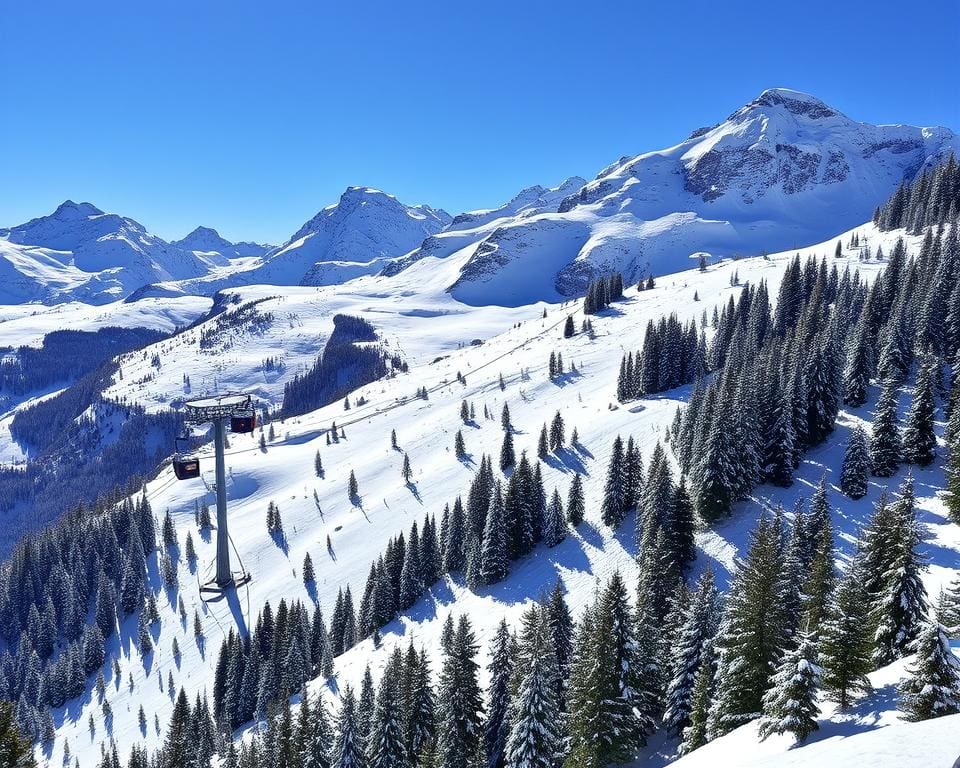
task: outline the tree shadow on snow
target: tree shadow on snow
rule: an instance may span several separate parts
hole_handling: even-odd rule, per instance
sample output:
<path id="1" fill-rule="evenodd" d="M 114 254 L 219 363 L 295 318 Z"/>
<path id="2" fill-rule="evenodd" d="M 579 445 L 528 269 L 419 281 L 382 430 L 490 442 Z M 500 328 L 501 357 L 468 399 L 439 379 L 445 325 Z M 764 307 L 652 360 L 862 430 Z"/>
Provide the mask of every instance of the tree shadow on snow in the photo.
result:
<path id="1" fill-rule="evenodd" d="M 417 487 L 416 483 L 410 481 L 406 481 L 405 484 L 406 487 L 417 501 L 422 505 L 423 503 L 422 499 Z"/>
<path id="2" fill-rule="evenodd" d="M 586 467 L 577 452 L 566 446 L 562 446 L 554 452 L 547 455 L 543 460 L 550 467 L 564 473 L 574 473 L 584 475 L 588 474 Z"/>

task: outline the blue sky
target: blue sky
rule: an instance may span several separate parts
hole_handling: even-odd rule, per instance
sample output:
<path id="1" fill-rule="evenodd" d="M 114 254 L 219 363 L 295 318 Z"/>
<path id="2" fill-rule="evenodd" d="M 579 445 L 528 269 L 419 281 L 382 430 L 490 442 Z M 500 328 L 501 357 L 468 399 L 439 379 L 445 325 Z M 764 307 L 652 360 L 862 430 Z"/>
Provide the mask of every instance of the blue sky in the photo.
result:
<path id="1" fill-rule="evenodd" d="M 530 183 L 553 185 L 570 175 L 591 176 L 618 157 L 675 144 L 695 128 L 718 121 L 768 87 L 785 86 L 812 93 L 858 120 L 960 127 L 957 54 L 960 5 L 956 0 L 932 0 L 909 12 L 903 2 L 754 2 L 486 2 L 479 3 L 170 1 L 151 3 L 110 0 L 95 3 L 11 1 L 4 6 L 0 69 L 0 225 L 10 225 L 50 211 L 68 197 L 136 218 L 159 235 L 172 239 L 203 223 L 230 238 L 280 242 L 351 183 L 379 187 L 410 203 L 425 202 L 455 212 L 495 205 Z"/>

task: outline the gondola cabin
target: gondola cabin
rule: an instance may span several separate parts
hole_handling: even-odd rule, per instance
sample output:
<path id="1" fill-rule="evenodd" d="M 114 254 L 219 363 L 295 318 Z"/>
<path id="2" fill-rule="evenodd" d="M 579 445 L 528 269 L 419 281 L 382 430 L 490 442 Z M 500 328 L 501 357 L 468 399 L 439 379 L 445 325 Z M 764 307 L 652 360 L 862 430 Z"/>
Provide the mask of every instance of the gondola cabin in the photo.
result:
<path id="1" fill-rule="evenodd" d="M 255 430 L 257 423 L 256 415 L 253 412 L 248 414 L 240 414 L 231 416 L 231 431 L 234 433 L 251 433 Z"/>
<path id="2" fill-rule="evenodd" d="M 178 480 L 185 480 L 199 477 L 200 471 L 199 459 L 194 456 L 184 456 L 176 455 L 173 460 L 173 467 L 175 475 Z"/>

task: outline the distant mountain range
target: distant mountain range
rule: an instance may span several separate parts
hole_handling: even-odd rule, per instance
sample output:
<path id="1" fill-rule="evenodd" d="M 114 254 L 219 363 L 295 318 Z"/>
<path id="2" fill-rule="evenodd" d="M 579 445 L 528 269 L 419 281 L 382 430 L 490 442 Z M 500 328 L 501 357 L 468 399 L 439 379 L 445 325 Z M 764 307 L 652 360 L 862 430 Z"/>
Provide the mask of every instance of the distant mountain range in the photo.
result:
<path id="1" fill-rule="evenodd" d="M 530 186 L 499 207 L 451 215 L 428 205 L 407 206 L 388 194 L 365 187 L 348 187 L 337 203 L 323 208 L 280 247 L 228 242 L 212 229 L 199 227 L 182 240 L 166 243 L 136 221 L 102 211 L 88 203 L 65 202 L 52 214 L 0 232 L 0 303 L 83 301 L 100 304 L 129 296 L 203 294 L 242 284 L 335 285 L 363 276 L 380 275 L 387 280 L 425 259 L 454 261 L 448 291 L 464 303 L 517 305 L 537 300 L 557 300 L 581 293 L 591 277 L 617 269 L 630 279 L 684 269 L 692 252 L 704 251 L 723 256 L 789 248 L 817 242 L 869 219 L 874 209 L 906 178 L 960 149 L 960 138 L 949 129 L 858 123 L 809 95 L 781 88 L 768 90 L 715 126 L 698 129 L 675 147 L 619 159 L 588 182 L 573 176 L 554 188 Z"/>

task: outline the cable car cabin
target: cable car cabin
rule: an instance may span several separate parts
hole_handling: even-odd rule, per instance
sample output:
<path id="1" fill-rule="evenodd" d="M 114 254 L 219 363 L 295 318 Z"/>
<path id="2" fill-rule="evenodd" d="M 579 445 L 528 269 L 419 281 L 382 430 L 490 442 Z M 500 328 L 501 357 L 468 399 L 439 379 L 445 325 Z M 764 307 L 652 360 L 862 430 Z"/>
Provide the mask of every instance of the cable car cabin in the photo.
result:
<path id="1" fill-rule="evenodd" d="M 178 480 L 185 480 L 199 477 L 200 471 L 199 459 L 194 456 L 182 456 L 178 454 L 173 458 L 173 467 L 175 475 Z"/>
<path id="2" fill-rule="evenodd" d="M 256 415 L 253 413 L 235 415 L 231 416 L 231 431 L 234 433 L 251 433 L 255 430 L 257 423 Z"/>

